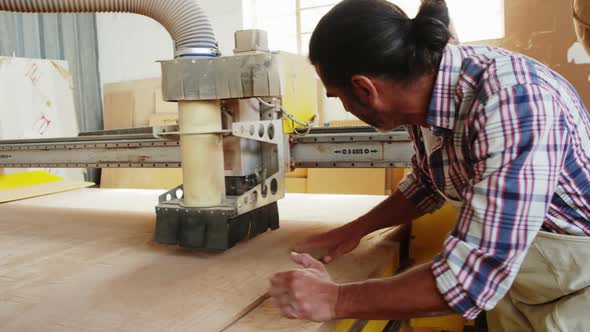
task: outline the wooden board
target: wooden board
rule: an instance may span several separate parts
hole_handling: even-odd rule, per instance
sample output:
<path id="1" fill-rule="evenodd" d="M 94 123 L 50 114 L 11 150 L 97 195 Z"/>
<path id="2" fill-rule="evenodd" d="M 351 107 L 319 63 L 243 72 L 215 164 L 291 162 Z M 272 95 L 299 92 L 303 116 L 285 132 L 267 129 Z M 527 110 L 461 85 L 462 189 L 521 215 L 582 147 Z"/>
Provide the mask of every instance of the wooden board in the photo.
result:
<path id="1" fill-rule="evenodd" d="M 344 256 L 327 267 L 333 279 L 338 282 L 351 282 L 365 280 L 370 277 L 376 277 L 381 276 L 384 269 L 394 264 L 395 254 L 397 250 L 397 244 L 386 241 L 387 235 L 391 235 L 390 231 L 375 233 L 367 237 L 363 246 L 356 250 L 353 254 Z M 318 323 L 309 321 L 291 320 L 281 317 L 279 309 L 273 303 L 271 299 L 267 298 L 258 306 L 227 329 L 228 332 L 252 332 L 261 331 L 286 332 L 291 331 L 312 332 L 333 331 L 337 322 Z"/>
<path id="2" fill-rule="evenodd" d="M 177 103 L 171 103 L 163 102 L 160 86 L 161 82 L 159 78 L 109 84 L 105 85 L 104 110 L 104 129 L 114 129 L 173 124 L 178 117 L 177 108 Z M 163 189 L 171 189 L 182 183 L 182 169 L 112 169 L 106 168 L 101 171 L 101 188 Z M 168 113 L 154 113 L 164 111 Z"/>
<path id="3" fill-rule="evenodd" d="M 135 107 L 135 100 L 133 94 L 130 92 L 118 92 L 105 95 L 104 100 L 104 110 L 103 114 L 104 130 L 133 128 L 133 110 Z"/>
<path id="4" fill-rule="evenodd" d="M 126 126 L 126 128 L 133 127 L 140 127 L 147 126 L 151 115 L 155 113 L 157 109 L 169 109 L 165 106 L 156 106 L 157 103 L 164 103 L 161 99 L 157 99 L 157 91 L 161 91 L 161 78 L 151 78 L 149 79 L 138 80 L 132 81 L 106 84 L 103 89 L 105 98 L 105 106 L 104 113 L 105 119 L 109 117 L 124 117 L 127 122 L 129 115 L 132 122 L 131 126 Z M 125 103 L 121 103 L 119 107 L 110 108 L 107 102 L 110 96 L 122 96 L 127 95 L 131 100 L 126 99 Z M 107 127 L 107 123 L 105 123 L 105 129 L 116 129 Z"/>
<path id="5" fill-rule="evenodd" d="M 360 120 L 334 120 L 336 121 L 332 121 L 329 123 L 329 127 L 340 127 L 359 126 L 367 126 L 369 125 Z"/>
<path id="6" fill-rule="evenodd" d="M 66 180 L 57 181 L 48 183 L 43 183 L 8 189 L 0 190 L 0 203 L 4 203 L 35 197 L 57 193 L 89 187 L 94 185 L 95 183 L 89 182 Z"/>
<path id="7" fill-rule="evenodd" d="M 219 331 L 230 326 L 263 301 L 268 288 L 268 279 L 274 272 L 294 268 L 287 255 L 294 243 L 309 235 L 330 229 L 363 213 L 381 201 L 384 197 L 372 196 L 290 195 L 280 202 L 281 229 L 263 234 L 224 253 L 209 253 L 159 245 L 153 242 L 154 206 L 161 191 L 133 190 L 80 189 L 75 191 L 0 205 L 0 331 Z M 369 268 L 379 265 L 379 256 L 373 251 L 377 243 L 363 242 L 360 248 L 347 259 Z M 346 264 L 345 274 L 358 270 Z M 392 247 L 381 247 L 388 255 Z M 292 331 L 301 331 L 297 323 Z"/>
<path id="8" fill-rule="evenodd" d="M 179 114 L 177 113 L 155 113 L 150 116 L 148 125 L 153 127 L 154 126 L 178 125 Z"/>

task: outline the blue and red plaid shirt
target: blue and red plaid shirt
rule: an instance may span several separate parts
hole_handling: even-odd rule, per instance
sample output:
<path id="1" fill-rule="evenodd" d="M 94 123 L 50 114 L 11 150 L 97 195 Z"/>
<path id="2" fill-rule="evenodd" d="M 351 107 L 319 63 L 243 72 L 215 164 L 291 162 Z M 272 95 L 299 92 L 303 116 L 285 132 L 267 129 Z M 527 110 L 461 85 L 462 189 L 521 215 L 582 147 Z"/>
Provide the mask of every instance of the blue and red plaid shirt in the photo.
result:
<path id="1" fill-rule="evenodd" d="M 435 138 L 431 155 L 426 154 L 420 127 L 410 125 L 408 129 L 414 145 L 413 171 L 398 187 L 423 213 L 433 212 L 446 202 L 439 190 L 449 198 L 463 202 L 455 225 L 445 242 L 444 249 L 434 260 L 432 268 L 438 288 L 452 309 L 472 320 L 483 310 L 491 310 L 508 291 L 538 230 L 580 236 L 590 236 L 590 117 L 575 89 L 562 77 L 547 67 L 528 57 L 497 48 L 448 45 L 445 51 L 436 80 L 429 109 L 428 121 Z"/>

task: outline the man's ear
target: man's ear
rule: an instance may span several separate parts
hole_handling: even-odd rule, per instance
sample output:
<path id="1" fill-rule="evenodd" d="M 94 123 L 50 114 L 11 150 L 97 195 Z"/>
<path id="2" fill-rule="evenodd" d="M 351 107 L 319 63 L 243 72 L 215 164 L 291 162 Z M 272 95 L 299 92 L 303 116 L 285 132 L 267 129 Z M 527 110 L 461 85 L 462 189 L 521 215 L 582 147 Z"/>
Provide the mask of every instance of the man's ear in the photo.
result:
<path id="1" fill-rule="evenodd" d="M 368 76 L 362 75 L 353 75 L 351 78 L 351 83 L 353 91 L 357 96 L 363 104 L 370 106 L 375 105 L 378 98 L 378 92 L 375 85 L 372 80 Z"/>

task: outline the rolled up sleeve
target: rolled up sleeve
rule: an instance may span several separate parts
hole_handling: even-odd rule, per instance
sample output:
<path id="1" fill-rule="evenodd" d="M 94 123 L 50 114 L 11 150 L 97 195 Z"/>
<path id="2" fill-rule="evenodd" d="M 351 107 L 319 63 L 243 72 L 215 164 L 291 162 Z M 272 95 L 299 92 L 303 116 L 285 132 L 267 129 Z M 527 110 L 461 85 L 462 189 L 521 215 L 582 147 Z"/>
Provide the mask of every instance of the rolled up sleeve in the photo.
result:
<path id="1" fill-rule="evenodd" d="M 416 154 L 412 158 L 412 172 L 405 177 L 398 185 L 398 189 L 417 209 L 423 213 L 431 213 L 439 209 L 445 203 L 445 199 L 441 196 L 435 188 L 430 177 L 425 173 L 426 171 L 418 164 Z"/>

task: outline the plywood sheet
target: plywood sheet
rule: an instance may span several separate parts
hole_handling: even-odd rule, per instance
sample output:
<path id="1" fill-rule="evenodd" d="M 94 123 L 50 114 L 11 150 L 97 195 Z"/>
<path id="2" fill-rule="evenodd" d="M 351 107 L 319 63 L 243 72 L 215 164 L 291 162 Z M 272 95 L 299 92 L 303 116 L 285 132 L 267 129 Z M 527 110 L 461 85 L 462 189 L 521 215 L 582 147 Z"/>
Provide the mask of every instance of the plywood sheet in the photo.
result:
<path id="1" fill-rule="evenodd" d="M 394 257 L 398 245 L 386 240 L 392 232 L 386 231 L 381 233 L 375 233 L 365 239 L 366 243 L 352 254 L 343 256 L 332 264 L 328 265 L 328 269 L 333 279 L 338 282 L 351 282 L 365 280 L 370 277 L 378 277 L 382 275 L 383 270 L 394 264 Z M 291 320 L 281 317 L 279 309 L 274 305 L 272 300 L 268 298 L 254 309 L 227 329 L 228 332 L 261 332 L 265 331 L 282 332 L 296 331 L 301 332 L 310 332 L 333 331 L 337 322 L 318 323 L 309 321 Z"/>
<path id="2" fill-rule="evenodd" d="M 105 95 L 104 100 L 104 113 L 103 118 L 105 130 L 118 129 L 124 129 L 133 127 L 133 111 L 135 103 L 134 95 L 130 92 L 118 92 Z"/>
<path id="3" fill-rule="evenodd" d="M 150 116 L 149 121 L 149 126 L 158 126 L 173 125 L 177 125 L 179 117 L 178 113 L 155 113 Z"/>
<path id="4" fill-rule="evenodd" d="M 311 234 L 327 230 L 355 218 L 380 202 L 385 197 L 312 195 L 289 195 L 279 203 L 282 223 L 280 230 L 263 234 L 224 253 L 210 253 L 160 245 L 153 243 L 154 206 L 161 191 L 137 190 L 82 189 L 71 192 L 0 205 L 0 265 L 2 269 L 0 280 L 0 331 L 220 331 L 244 315 L 245 308 L 252 308 L 263 299 L 268 287 L 268 279 L 273 273 L 294 267 L 287 255 L 293 243 Z M 357 253 L 371 253 L 372 243 L 364 242 Z"/>
<path id="5" fill-rule="evenodd" d="M 48 183 L 44 183 L 0 190 L 0 203 L 4 203 L 35 197 L 53 194 L 93 186 L 95 183 L 89 182 L 66 180 L 57 181 Z"/>
<path id="6" fill-rule="evenodd" d="M 159 87 L 154 89 L 154 96 L 155 112 L 158 113 L 162 113 L 166 114 L 171 113 L 177 113 L 178 111 L 178 103 L 174 102 L 164 102 L 161 87 Z"/>
<path id="7" fill-rule="evenodd" d="M 175 124 L 178 117 L 177 103 L 167 103 L 162 101 L 161 86 L 161 78 L 148 79 L 109 84 L 104 87 L 105 102 L 104 113 L 104 129 L 114 129 Z M 165 189 L 170 189 L 182 183 L 182 171 L 178 169 L 102 169 L 100 187 L 105 188 Z"/>
<path id="8" fill-rule="evenodd" d="M 104 113 L 107 118 L 107 113 L 112 112 L 132 114 L 133 123 L 130 127 L 140 127 L 147 126 L 149 121 L 149 117 L 156 112 L 155 97 L 156 91 L 161 89 L 161 78 L 151 78 L 147 79 L 108 84 L 104 85 L 104 92 L 105 100 L 114 94 L 130 94 L 133 98 L 133 103 L 132 108 L 127 107 L 123 109 L 109 109 L 105 108 Z"/>
<path id="9" fill-rule="evenodd" d="M 369 125 L 360 120 L 334 120 L 336 121 L 332 121 L 329 123 L 329 127 L 340 127 L 359 126 L 367 126 Z"/>

